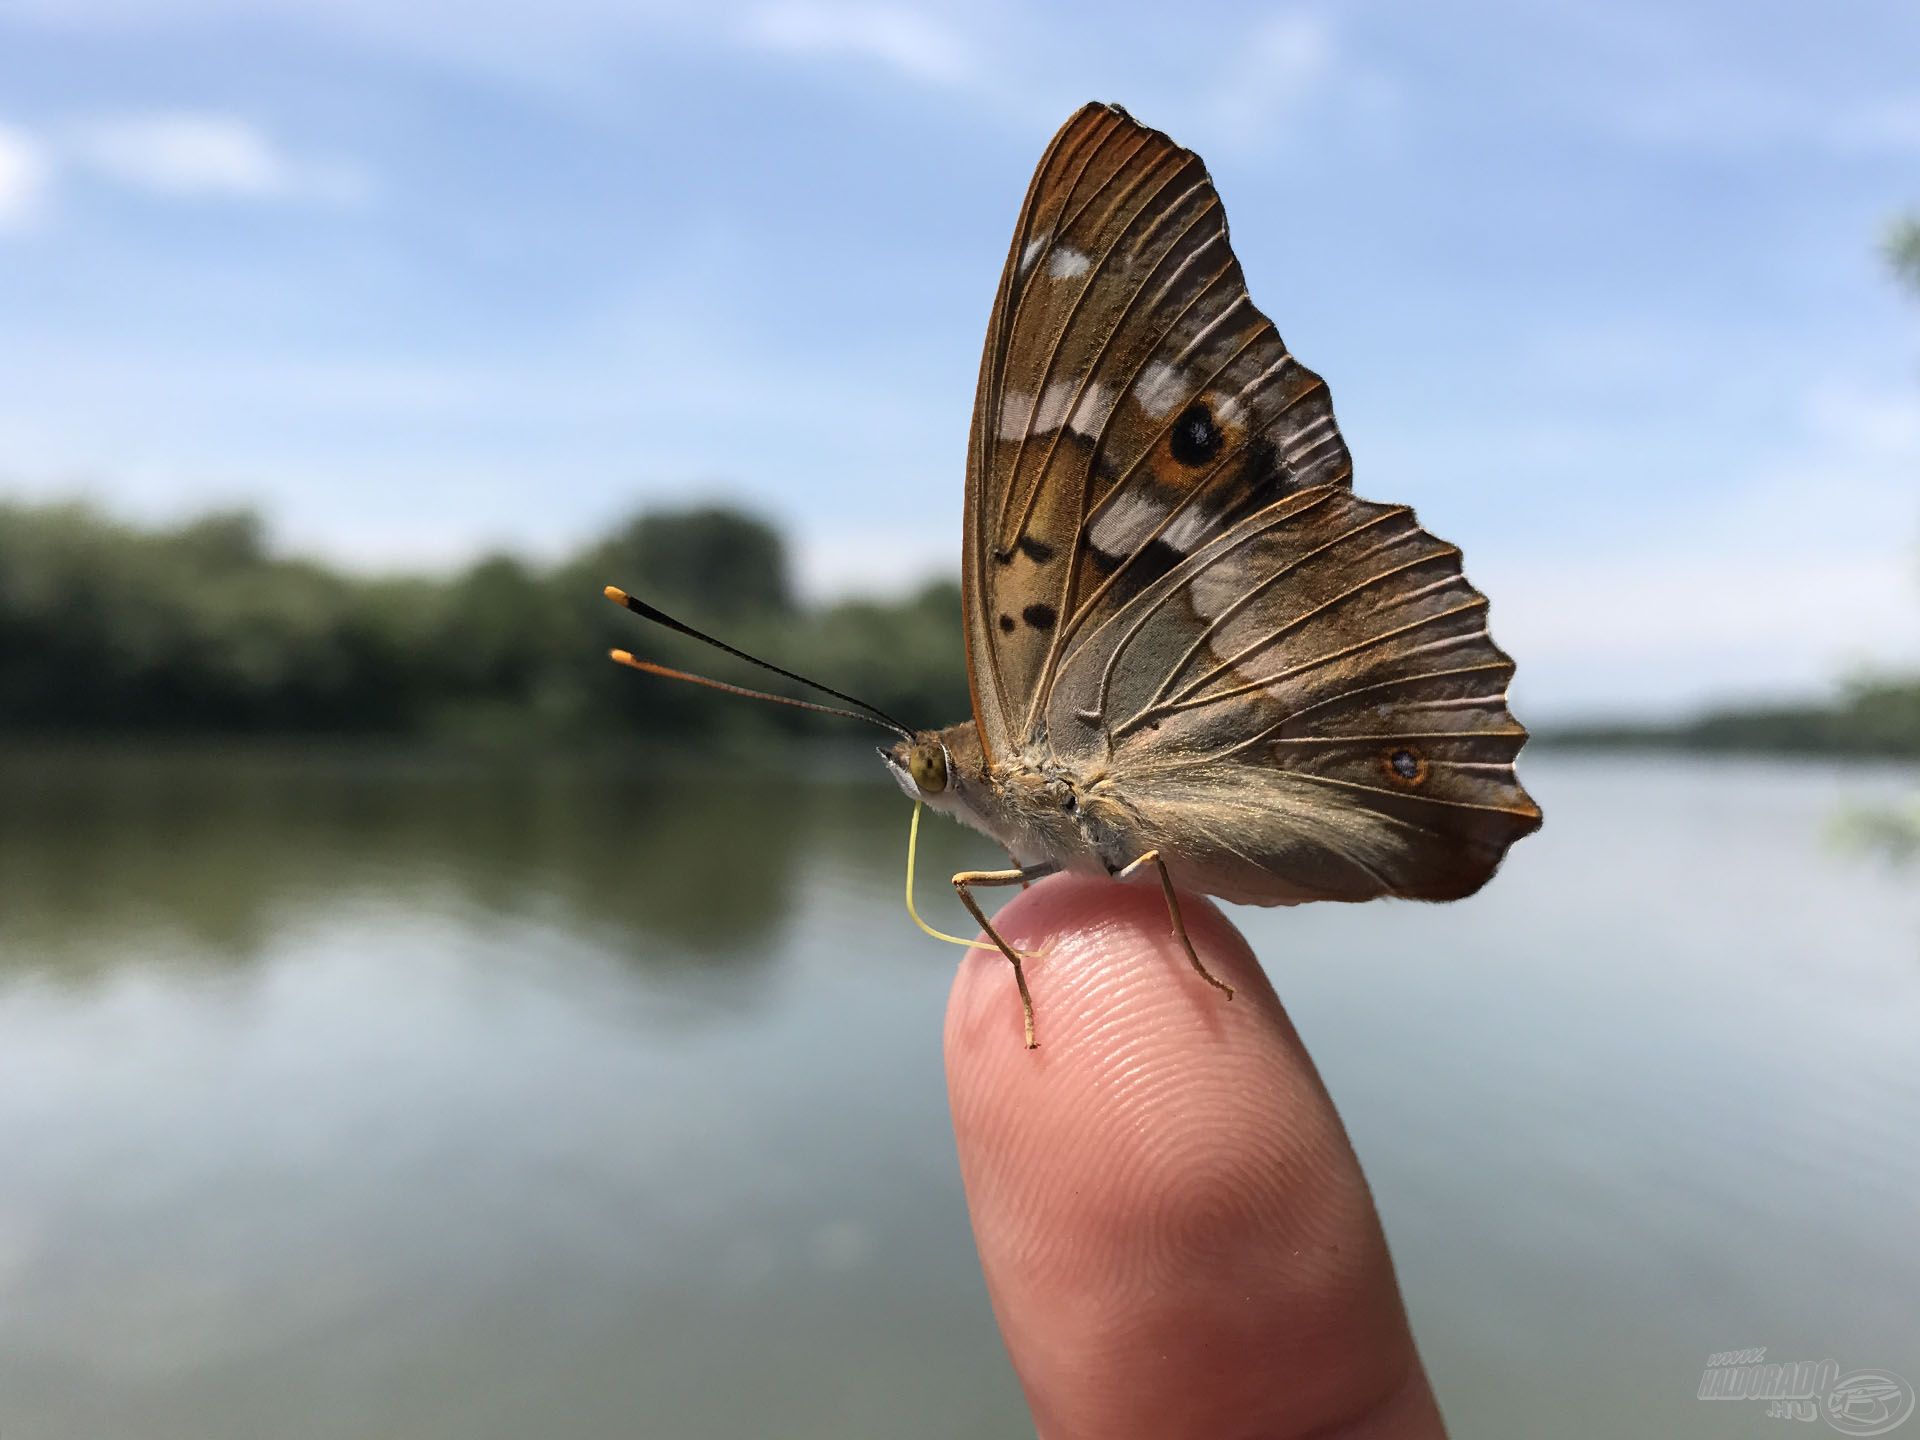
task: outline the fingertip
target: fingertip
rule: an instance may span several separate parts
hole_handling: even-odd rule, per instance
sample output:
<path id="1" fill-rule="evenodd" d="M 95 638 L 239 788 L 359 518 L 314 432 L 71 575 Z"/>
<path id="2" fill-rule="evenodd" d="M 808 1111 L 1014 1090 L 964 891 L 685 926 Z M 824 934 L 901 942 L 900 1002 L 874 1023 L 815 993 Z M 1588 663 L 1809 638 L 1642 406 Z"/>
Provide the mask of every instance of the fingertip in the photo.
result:
<path id="1" fill-rule="evenodd" d="M 1178 1048 L 1299 1043 L 1271 985 L 1242 936 L 1209 900 L 1182 896 L 1182 918 L 1210 973 L 1233 988 L 1231 1001 L 1197 974 L 1173 930 L 1164 897 L 1157 886 L 1064 875 L 1049 878 L 1016 896 L 994 919 L 995 929 L 1015 948 L 1032 956 L 1023 962 L 1035 1010 L 1037 1052 L 1021 1050 L 1022 1018 L 1010 966 L 990 943 L 968 950 L 958 969 L 947 1013 L 945 1040 L 950 1079 L 1022 1089 L 1057 1069 L 1097 1068 L 1120 1051 L 1139 1045 Z"/>
<path id="2" fill-rule="evenodd" d="M 1266 1404 L 1338 1423 L 1353 1397 L 1403 1384 L 1413 1353 L 1370 1198 L 1339 1120 L 1283 1008 L 1244 940 L 1211 903 L 1182 896 L 1183 918 L 1207 969 L 1236 988 L 1231 1001 L 1193 971 L 1157 885 L 1057 876 L 1016 897 L 993 922 L 1014 947 L 1042 953 L 1026 963 L 1040 1049 L 1023 1049 L 1019 1003 L 1008 962 L 994 950 L 970 950 L 960 965 L 947 1013 L 946 1058 L 960 1161 L 990 1294 L 1043 1433 L 1177 1436 L 1241 1431 Z M 1279 1415 L 1263 1434 L 1290 1434 Z"/>

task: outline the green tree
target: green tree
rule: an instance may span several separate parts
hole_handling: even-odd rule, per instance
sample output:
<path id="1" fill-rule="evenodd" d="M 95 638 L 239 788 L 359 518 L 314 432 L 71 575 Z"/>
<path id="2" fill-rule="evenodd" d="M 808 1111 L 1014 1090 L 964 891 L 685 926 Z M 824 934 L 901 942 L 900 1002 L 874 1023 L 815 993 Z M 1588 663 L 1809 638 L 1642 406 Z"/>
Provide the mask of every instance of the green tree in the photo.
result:
<path id="1" fill-rule="evenodd" d="M 456 689 L 520 703 L 530 698 L 546 677 L 556 654 L 556 638 L 567 616 L 546 578 L 512 555 L 496 554 L 482 559 L 452 582 L 443 611 L 445 665 Z"/>
<path id="2" fill-rule="evenodd" d="M 605 660 L 615 646 L 670 666 L 779 692 L 805 694 L 800 688 L 621 611 L 601 597 L 606 582 L 628 585 L 756 654 L 861 696 L 915 724 L 945 723 L 967 711 L 957 587 L 945 582 L 898 601 L 849 601 L 811 611 L 794 604 L 782 540 L 765 520 L 712 508 L 638 517 L 551 567 L 493 554 L 452 578 L 351 576 L 274 552 L 256 515 L 218 512 L 165 530 L 134 527 L 80 505 L 0 504 L 0 731 L 68 736 L 92 733 L 354 733 L 472 740 L 637 737 L 688 747 L 740 745 L 798 733 L 854 737 L 858 728 L 781 707 L 730 701 L 694 686 L 634 675 Z"/>
<path id="3" fill-rule="evenodd" d="M 784 541 L 768 522 L 724 506 L 641 514 L 623 528 L 599 550 L 598 559 L 610 571 L 604 579 L 670 608 L 677 607 L 714 621 L 789 615 L 795 610 Z"/>

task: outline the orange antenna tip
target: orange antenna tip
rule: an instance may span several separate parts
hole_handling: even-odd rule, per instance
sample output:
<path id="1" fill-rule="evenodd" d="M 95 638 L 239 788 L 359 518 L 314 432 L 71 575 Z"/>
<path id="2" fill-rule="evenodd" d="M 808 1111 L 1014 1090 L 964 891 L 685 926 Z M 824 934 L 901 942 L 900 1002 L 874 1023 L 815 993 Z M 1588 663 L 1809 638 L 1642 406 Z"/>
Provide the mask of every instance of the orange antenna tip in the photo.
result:
<path id="1" fill-rule="evenodd" d="M 625 591 L 616 586 L 609 584 L 604 587 L 603 592 L 606 598 L 617 604 L 626 605 L 629 598 Z"/>
<path id="2" fill-rule="evenodd" d="M 616 663 L 627 666 L 632 666 L 636 664 L 635 657 L 628 651 L 616 648 L 609 652 L 611 659 Z"/>

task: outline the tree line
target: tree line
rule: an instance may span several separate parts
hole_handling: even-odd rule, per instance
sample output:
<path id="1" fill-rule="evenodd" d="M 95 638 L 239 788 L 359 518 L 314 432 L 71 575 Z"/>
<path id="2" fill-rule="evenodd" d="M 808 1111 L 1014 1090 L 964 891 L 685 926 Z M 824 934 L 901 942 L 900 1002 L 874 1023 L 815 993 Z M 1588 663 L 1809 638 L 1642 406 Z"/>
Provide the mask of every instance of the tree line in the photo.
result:
<path id="1" fill-rule="evenodd" d="M 123 735 L 322 735 L 503 741 L 647 737 L 702 748 L 813 734 L 872 739 L 852 723 L 740 700 L 614 667 L 605 656 L 616 645 L 665 664 L 765 689 L 806 692 L 626 613 L 603 599 L 602 585 L 615 582 L 735 644 L 867 700 L 914 725 L 942 724 L 969 714 L 958 586 L 940 581 L 895 601 L 858 600 L 807 608 L 794 597 L 785 543 L 768 522 L 730 509 L 710 508 L 643 514 L 551 566 L 496 553 L 449 577 L 359 577 L 274 551 L 256 514 L 231 511 L 168 527 L 136 527 L 84 505 L 0 504 L 0 732 L 63 738 Z M 1562 745 L 1920 757 L 1920 677 L 1885 675 L 1851 681 L 1830 702 L 1715 710 L 1679 723 L 1559 726 L 1539 738 Z"/>
<path id="2" fill-rule="evenodd" d="M 968 712 L 958 586 L 940 581 L 897 601 L 850 601 L 809 608 L 795 598 L 783 539 L 763 520 L 721 507 L 643 514 L 550 566 L 496 553 L 451 576 L 360 577 L 275 551 L 253 512 L 214 513 L 173 527 L 138 527 L 81 504 L 0 503 L 0 730 L 61 738 L 129 734 L 283 734 L 498 739 L 646 735 L 701 744 L 848 729 L 850 725 L 624 671 L 605 658 L 615 645 L 663 663 L 766 688 L 793 688 L 623 612 L 602 597 L 602 585 L 615 582 L 736 644 L 864 698 L 914 724 L 946 724 Z"/>
<path id="3" fill-rule="evenodd" d="M 703 747 L 819 733 L 868 738 L 850 723 L 726 697 L 612 666 L 605 652 L 617 646 L 674 667 L 803 696 L 806 692 L 621 611 L 602 597 L 603 584 L 617 583 L 735 644 L 858 696 L 915 725 L 943 724 L 969 714 L 958 585 L 937 581 L 902 599 L 802 606 L 793 594 L 785 543 L 765 520 L 722 507 L 643 514 L 551 566 L 495 553 L 448 577 L 359 577 L 274 551 L 252 512 L 215 513 L 172 527 L 137 527 L 82 504 L 0 504 L 0 732 L 63 738 L 127 735 L 322 735 L 505 741 L 646 737 Z M 1885 675 L 1848 682 L 1831 701 L 1715 710 L 1675 724 L 1562 725 L 1540 735 L 1549 744 L 1920 757 L 1920 677 Z"/>
<path id="4" fill-rule="evenodd" d="M 1564 725 L 1542 731 L 1539 737 L 1546 744 L 1586 749 L 1644 750 L 1648 749 L 1769 754 L 1812 754 L 1860 758 L 1920 758 L 1920 677 L 1881 675 L 1860 677 L 1844 684 L 1835 697 L 1827 701 L 1717 708 L 1675 722 L 1617 722 Z"/>

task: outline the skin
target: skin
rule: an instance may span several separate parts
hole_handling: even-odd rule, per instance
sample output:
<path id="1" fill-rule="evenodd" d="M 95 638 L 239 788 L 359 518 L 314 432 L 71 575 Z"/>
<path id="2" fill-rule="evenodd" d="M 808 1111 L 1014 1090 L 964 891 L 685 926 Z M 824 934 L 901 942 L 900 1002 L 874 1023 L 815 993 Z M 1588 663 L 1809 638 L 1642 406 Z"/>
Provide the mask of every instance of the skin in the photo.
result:
<path id="1" fill-rule="evenodd" d="M 994 923 L 1015 946 L 1045 952 L 1028 966 L 1043 1045 L 1024 1050 L 1007 961 L 991 949 L 966 952 L 946 1015 L 945 1054 L 959 1156 L 977 1243 L 996 1315 L 1042 1440 L 1430 1440 L 1445 1433 L 1410 1333 L 1380 1223 L 1347 1135 L 1302 1043 L 1243 939 L 1207 900 L 1183 895 L 1182 910 L 1207 967 L 1237 988 L 1232 1002 L 1197 982 L 1169 927 L 1159 886 L 1057 875 L 1015 898 Z"/>

